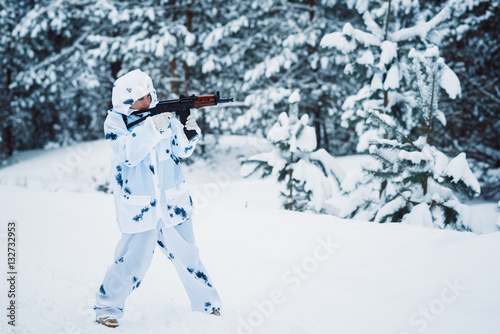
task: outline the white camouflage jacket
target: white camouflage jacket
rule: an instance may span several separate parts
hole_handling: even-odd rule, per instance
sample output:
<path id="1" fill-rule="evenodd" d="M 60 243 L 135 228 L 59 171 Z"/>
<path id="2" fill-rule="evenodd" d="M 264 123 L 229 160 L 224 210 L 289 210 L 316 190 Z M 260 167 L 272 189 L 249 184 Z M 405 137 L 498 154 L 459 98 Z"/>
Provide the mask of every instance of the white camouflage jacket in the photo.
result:
<path id="1" fill-rule="evenodd" d="M 133 111 L 129 108 L 135 101 L 149 93 L 152 97 L 150 107 L 154 107 L 158 102 L 157 96 L 150 77 L 140 70 L 134 70 L 116 80 L 113 89 L 112 97 L 113 109 L 110 110 L 104 124 L 105 137 L 112 149 L 112 159 L 113 188 L 117 220 L 121 233 L 138 233 L 156 228 L 159 219 L 161 218 L 166 226 L 173 226 L 181 223 L 188 219 L 192 213 L 192 200 L 189 194 L 187 185 L 179 164 L 179 158 L 189 157 L 193 152 L 198 139 L 198 135 L 190 140 L 185 136 L 182 125 L 177 118 L 172 118 L 169 127 L 162 133 L 157 130 L 151 117 L 127 130 L 124 118 L 130 123 L 141 116 L 129 115 Z"/>

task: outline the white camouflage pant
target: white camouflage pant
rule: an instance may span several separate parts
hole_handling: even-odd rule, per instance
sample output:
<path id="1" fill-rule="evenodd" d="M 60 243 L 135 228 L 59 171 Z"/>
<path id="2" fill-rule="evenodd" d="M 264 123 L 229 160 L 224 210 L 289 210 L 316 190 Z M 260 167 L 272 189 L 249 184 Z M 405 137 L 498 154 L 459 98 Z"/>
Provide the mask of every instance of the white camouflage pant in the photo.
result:
<path id="1" fill-rule="evenodd" d="M 190 219 L 183 223 L 172 227 L 160 228 L 159 226 L 154 230 L 133 234 L 123 234 L 115 250 L 115 262 L 108 268 L 102 284 L 96 295 L 97 303 L 94 307 L 97 318 L 111 316 L 120 319 L 123 315 L 125 301 L 132 291 L 138 288 L 151 263 L 154 251 L 157 243 L 160 248 L 173 263 L 182 281 L 190 300 L 192 310 L 210 313 L 216 310 L 220 310 L 221 302 L 217 292 L 213 286 L 199 257 L 199 250 L 195 244 L 192 223 Z"/>

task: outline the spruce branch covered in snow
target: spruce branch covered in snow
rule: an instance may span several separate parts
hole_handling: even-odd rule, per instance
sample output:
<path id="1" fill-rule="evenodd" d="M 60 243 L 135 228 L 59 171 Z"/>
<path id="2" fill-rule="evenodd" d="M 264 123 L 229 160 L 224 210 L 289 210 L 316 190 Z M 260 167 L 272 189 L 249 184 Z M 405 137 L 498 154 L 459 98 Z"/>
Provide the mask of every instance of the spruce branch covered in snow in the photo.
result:
<path id="1" fill-rule="evenodd" d="M 460 202 L 459 198 L 462 194 L 473 198 L 480 194 L 479 184 L 470 169 L 463 152 L 451 160 L 431 144 L 431 128 L 434 123 L 446 123 L 445 115 L 439 111 L 438 100 L 440 87 L 447 92 L 460 93 L 460 84 L 456 76 L 445 74 L 449 69 L 439 55 L 438 47 L 432 47 L 423 52 L 419 52 L 412 49 L 409 56 L 413 61 L 412 71 L 420 114 L 419 123 L 411 133 L 421 132 L 417 140 L 413 141 L 394 125 L 389 123 L 392 119 L 372 111 L 370 116 L 385 127 L 392 139 L 374 138 L 370 140 L 369 152 L 379 162 L 364 169 L 367 176 L 364 187 L 353 189 L 350 195 L 355 199 L 354 206 L 351 210 L 351 216 L 357 215 L 361 208 L 372 213 L 375 223 L 400 222 L 460 230 L 473 231 L 468 214 L 468 207 Z M 370 182 L 382 184 L 380 189 L 366 187 Z M 379 192 L 378 201 L 373 194 L 374 190 Z"/>

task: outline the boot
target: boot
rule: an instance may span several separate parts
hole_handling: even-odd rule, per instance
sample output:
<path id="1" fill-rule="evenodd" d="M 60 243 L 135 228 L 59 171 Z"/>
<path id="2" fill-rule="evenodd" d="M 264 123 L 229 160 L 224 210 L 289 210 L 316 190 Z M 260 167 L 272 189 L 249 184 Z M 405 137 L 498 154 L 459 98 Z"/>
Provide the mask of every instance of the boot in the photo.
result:
<path id="1" fill-rule="evenodd" d="M 117 319 L 110 317 L 102 317 L 97 320 L 96 321 L 96 322 L 108 327 L 113 328 L 114 328 L 118 327 L 118 323 Z"/>

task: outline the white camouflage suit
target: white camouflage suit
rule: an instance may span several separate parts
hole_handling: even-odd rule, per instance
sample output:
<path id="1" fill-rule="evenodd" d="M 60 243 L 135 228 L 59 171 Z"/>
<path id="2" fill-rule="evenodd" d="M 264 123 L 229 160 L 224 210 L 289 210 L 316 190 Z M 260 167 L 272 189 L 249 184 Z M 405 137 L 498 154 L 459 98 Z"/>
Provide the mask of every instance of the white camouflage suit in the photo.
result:
<path id="1" fill-rule="evenodd" d="M 134 289 L 138 288 L 149 267 L 157 244 L 163 252 L 173 263 L 182 281 L 190 299 L 192 310 L 210 313 L 221 308 L 221 301 L 199 257 L 199 252 L 195 243 L 191 218 L 192 208 L 192 201 L 179 164 L 179 158 L 186 158 L 192 154 L 199 136 L 188 140 L 183 131 L 183 126 L 176 118 L 172 118 L 167 129 L 161 133 L 156 129 L 152 116 L 127 130 L 123 115 L 125 115 L 129 124 L 140 117 L 131 114 L 130 106 L 141 97 L 151 94 L 151 108 L 159 102 L 150 77 L 139 70 L 135 70 L 117 79 L 113 87 L 112 99 L 113 107 L 109 112 L 104 124 L 105 136 L 112 149 L 113 188 L 117 221 L 122 235 L 115 251 L 115 261 L 107 270 L 103 282 L 96 295 L 97 302 L 94 308 L 96 312 L 97 318 L 109 316 L 118 319 L 123 316 L 125 300 Z"/>

